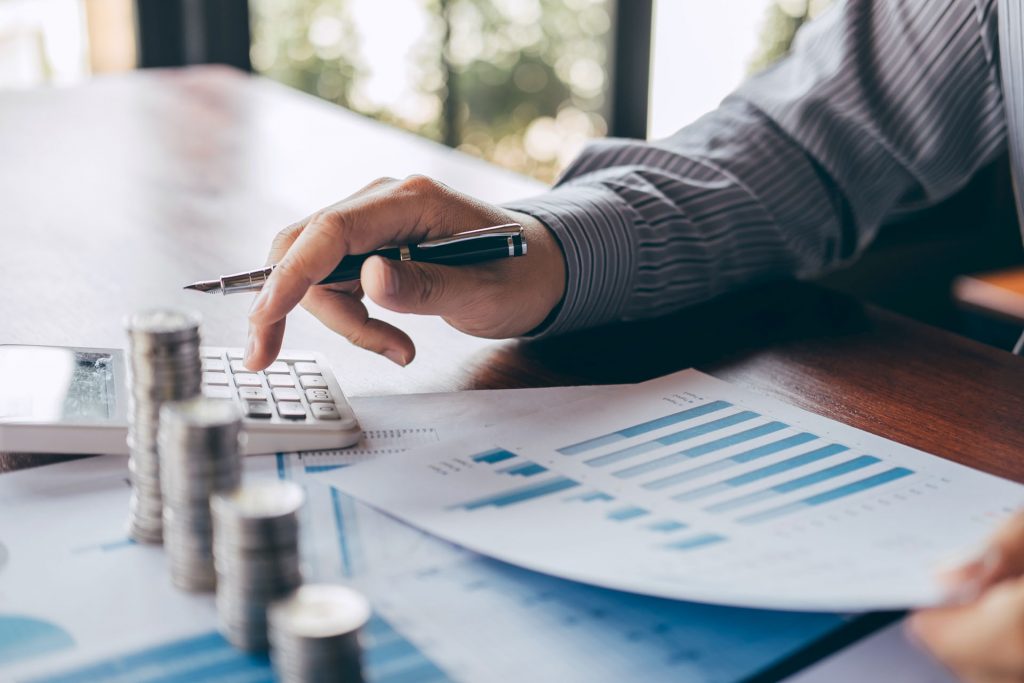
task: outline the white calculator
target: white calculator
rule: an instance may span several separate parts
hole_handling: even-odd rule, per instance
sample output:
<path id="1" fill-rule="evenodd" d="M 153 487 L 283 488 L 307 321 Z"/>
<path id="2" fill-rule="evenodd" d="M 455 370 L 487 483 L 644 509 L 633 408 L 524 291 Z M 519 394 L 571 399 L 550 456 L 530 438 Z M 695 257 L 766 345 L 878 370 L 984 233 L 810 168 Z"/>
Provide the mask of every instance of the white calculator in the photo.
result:
<path id="1" fill-rule="evenodd" d="M 127 370 L 123 350 L 109 349 L 15 345 L 0 345 L 0 452 L 28 452 L 74 454 L 127 453 L 128 405 Z M 202 392 L 207 396 L 235 401 L 243 413 L 247 436 L 245 454 L 254 454 L 343 448 L 358 443 L 361 433 L 358 422 L 333 373 L 318 353 L 285 350 L 267 370 L 254 373 L 243 368 L 241 349 L 205 347 L 201 349 L 203 372 Z"/>

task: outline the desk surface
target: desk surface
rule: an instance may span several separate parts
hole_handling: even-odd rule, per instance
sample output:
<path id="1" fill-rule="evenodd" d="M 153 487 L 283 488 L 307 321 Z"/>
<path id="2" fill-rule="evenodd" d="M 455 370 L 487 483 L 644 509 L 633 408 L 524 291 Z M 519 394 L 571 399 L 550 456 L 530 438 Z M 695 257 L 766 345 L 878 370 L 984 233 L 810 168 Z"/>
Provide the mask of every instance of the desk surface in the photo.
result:
<path id="1" fill-rule="evenodd" d="M 128 311 L 161 303 L 198 309 L 205 316 L 204 337 L 209 344 L 240 345 L 244 340 L 247 297 L 207 297 L 180 291 L 182 283 L 262 263 L 272 235 L 281 227 L 378 177 L 425 173 L 489 201 L 509 200 L 544 190 L 536 183 L 263 80 L 216 67 L 180 72 L 147 72 L 100 79 L 79 88 L 0 93 L 0 187 L 4 188 L 3 266 L 0 293 L 1 343 L 124 346 L 121 318 Z M 348 393 L 356 395 L 637 381 L 693 366 L 740 385 L 889 438 L 1003 476 L 1024 482 L 1024 361 L 808 285 L 783 284 L 733 296 L 664 320 L 585 332 L 543 342 L 479 340 L 457 333 L 436 319 L 371 311 L 408 329 L 420 350 L 417 359 L 405 370 L 348 345 L 302 311 L 290 318 L 286 346 L 321 350 L 329 358 Z M 0 471 L 47 462 L 44 457 L 0 457 Z"/>

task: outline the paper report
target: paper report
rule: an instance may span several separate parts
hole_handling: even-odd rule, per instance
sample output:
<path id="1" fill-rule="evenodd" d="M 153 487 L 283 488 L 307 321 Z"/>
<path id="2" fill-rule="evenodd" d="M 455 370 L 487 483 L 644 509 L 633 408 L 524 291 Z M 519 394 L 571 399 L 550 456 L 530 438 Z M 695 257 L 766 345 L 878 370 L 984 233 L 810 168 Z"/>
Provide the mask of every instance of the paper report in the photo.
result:
<path id="1" fill-rule="evenodd" d="M 1021 503 L 1023 487 L 751 393 L 691 369 L 502 424 L 435 446 L 317 475 L 342 491 L 429 532 L 467 548 L 530 569 L 599 586 L 661 597 L 736 606 L 815 611 L 868 611 L 934 604 L 944 598 L 935 573 L 940 564 L 976 546 Z"/>

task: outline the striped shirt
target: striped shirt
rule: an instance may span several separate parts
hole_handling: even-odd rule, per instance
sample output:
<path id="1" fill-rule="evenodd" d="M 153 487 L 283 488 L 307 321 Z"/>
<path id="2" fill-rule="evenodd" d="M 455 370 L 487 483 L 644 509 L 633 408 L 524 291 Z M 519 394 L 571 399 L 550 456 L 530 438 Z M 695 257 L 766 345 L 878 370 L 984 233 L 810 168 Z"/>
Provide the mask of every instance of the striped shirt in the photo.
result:
<path id="1" fill-rule="evenodd" d="M 507 205 L 537 218 L 550 228 L 563 247 L 567 271 L 566 296 L 541 333 L 547 335 L 617 321 L 661 315 L 761 281 L 818 275 L 856 256 L 869 245 L 887 219 L 933 205 L 955 193 L 1007 147 L 1007 129 L 1000 78 L 997 0 L 844 0 L 800 31 L 789 56 L 734 91 L 717 109 L 668 138 L 651 142 L 607 139 L 589 145 L 548 193 Z"/>

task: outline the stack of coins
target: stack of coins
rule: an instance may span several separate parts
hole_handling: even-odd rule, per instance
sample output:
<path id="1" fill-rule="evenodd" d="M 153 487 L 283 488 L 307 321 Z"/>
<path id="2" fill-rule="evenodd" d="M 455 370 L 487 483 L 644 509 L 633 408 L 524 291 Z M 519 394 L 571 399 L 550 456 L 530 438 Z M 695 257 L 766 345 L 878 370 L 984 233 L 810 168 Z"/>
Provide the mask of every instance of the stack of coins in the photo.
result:
<path id="1" fill-rule="evenodd" d="M 214 535 L 214 559 L 217 583 L 217 607 L 222 633 L 234 646 L 251 651 L 262 651 L 268 648 L 266 609 L 271 602 L 291 592 L 302 583 L 298 547 L 299 520 L 298 515 L 305 498 L 302 488 L 291 482 L 267 480 L 245 484 L 233 492 L 215 494 L 211 499 Z"/>
<path id="2" fill-rule="evenodd" d="M 197 592 L 214 590 L 216 581 L 213 558 L 211 494 L 235 490 L 241 483 L 242 470 L 240 446 L 242 424 L 240 412 L 233 402 L 200 397 L 196 397 L 185 401 L 164 403 L 161 410 L 158 443 L 161 485 L 163 500 L 163 533 L 173 584 L 182 589 Z"/>
<path id="3" fill-rule="evenodd" d="M 368 621 L 371 611 L 368 601 L 359 593 L 345 586 L 326 584 L 306 584 L 288 596 L 271 604 L 268 613 L 269 634 L 272 661 L 278 679 L 286 683 L 332 682 L 345 683 L 357 683 L 363 681 L 359 637 L 360 630 Z"/>
<path id="4" fill-rule="evenodd" d="M 162 501 L 157 443 L 160 406 L 167 401 L 187 399 L 200 394 L 201 372 L 199 319 L 197 315 L 171 310 L 149 310 L 129 316 L 125 323 L 129 338 L 128 360 L 131 390 L 130 394 L 128 443 L 130 452 L 129 467 L 133 490 L 129 516 L 129 534 L 135 541 L 159 544 L 162 540 Z"/>

